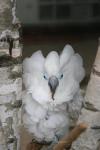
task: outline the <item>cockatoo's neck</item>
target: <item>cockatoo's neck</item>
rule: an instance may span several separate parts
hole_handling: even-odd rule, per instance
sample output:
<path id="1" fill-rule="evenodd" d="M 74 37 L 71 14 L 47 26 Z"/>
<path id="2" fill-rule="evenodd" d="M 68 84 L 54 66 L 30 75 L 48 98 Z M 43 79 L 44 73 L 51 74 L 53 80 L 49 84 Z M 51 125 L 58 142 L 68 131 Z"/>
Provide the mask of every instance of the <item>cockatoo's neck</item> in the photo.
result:
<path id="1" fill-rule="evenodd" d="M 57 104 L 53 101 L 50 103 L 48 103 L 40 106 L 44 107 L 43 108 L 49 112 L 49 111 L 53 112 L 57 111 L 58 112 L 62 110 L 66 110 L 67 103 Z"/>

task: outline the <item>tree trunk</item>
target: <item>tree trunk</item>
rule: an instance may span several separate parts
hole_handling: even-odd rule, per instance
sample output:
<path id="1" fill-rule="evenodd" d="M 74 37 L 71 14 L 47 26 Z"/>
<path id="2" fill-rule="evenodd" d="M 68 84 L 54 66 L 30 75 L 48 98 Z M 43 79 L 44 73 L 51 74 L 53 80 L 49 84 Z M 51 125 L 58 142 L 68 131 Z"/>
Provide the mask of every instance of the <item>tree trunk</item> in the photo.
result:
<path id="1" fill-rule="evenodd" d="M 19 42 L 20 37 L 19 34 L 20 23 L 19 22 L 15 15 L 16 13 L 16 1 L 14 0 L 0 0 L 0 150 L 19 150 L 20 148 L 20 140 L 19 131 L 18 127 L 21 122 L 21 108 L 22 100 L 21 102 L 22 86 L 22 70 L 21 51 L 21 46 Z"/>
<path id="2" fill-rule="evenodd" d="M 78 123 L 83 122 L 84 122 L 89 125 L 88 129 L 72 144 L 72 146 L 71 150 L 100 150 L 100 142 L 99 144 L 100 138 L 100 41 L 99 43 L 97 55 L 93 66 L 92 72 L 90 78 L 90 80 L 88 84 L 85 97 L 85 101 L 84 106 L 82 110 L 81 115 L 79 117 Z"/>

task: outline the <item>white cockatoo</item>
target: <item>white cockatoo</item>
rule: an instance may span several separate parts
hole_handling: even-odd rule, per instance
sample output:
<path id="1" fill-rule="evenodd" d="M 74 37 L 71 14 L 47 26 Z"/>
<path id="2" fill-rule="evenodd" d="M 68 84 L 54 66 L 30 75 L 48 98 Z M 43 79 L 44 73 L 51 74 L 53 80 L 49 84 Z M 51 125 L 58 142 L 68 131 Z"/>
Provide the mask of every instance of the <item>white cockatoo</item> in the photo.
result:
<path id="1" fill-rule="evenodd" d="M 70 124 L 69 113 L 72 109 L 72 117 L 75 113 L 75 109 L 76 110 L 80 110 L 82 102 L 81 103 L 80 96 L 80 88 L 79 84 L 83 78 L 85 74 L 84 68 L 83 67 L 83 63 L 82 59 L 80 55 L 74 52 L 73 48 L 69 45 L 66 45 L 60 55 L 55 51 L 51 51 L 45 58 L 40 50 L 36 52 L 30 57 L 25 59 L 23 63 L 23 82 L 25 86 L 25 92 L 23 98 L 23 106 L 24 110 L 23 119 L 24 124 L 28 131 L 33 134 L 33 138 L 39 142 L 51 142 L 56 138 L 60 139 L 62 136 L 68 132 Z M 68 104 L 69 104 L 70 108 L 68 108 Z"/>

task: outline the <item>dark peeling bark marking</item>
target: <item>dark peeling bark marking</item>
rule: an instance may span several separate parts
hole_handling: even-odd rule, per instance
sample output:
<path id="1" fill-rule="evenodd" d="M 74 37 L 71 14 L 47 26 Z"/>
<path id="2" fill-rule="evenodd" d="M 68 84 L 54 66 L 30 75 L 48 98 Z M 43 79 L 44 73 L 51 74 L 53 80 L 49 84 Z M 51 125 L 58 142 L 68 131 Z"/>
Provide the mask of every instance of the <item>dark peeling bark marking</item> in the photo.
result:
<path id="1" fill-rule="evenodd" d="M 95 76 L 96 75 L 100 77 L 100 72 L 95 69 L 95 67 L 93 67 L 92 72 Z"/>
<path id="2" fill-rule="evenodd" d="M 100 111 L 99 109 L 98 111 L 98 109 L 94 107 L 94 105 L 88 102 L 85 102 L 83 105 L 84 108 L 88 110 L 96 112 Z"/>
<path id="3" fill-rule="evenodd" d="M 22 58 L 21 57 L 13 58 L 9 56 L 3 55 L 5 56 L 1 56 L 0 59 L 0 67 L 4 67 L 11 66 L 18 64 L 21 64 L 22 62 Z"/>

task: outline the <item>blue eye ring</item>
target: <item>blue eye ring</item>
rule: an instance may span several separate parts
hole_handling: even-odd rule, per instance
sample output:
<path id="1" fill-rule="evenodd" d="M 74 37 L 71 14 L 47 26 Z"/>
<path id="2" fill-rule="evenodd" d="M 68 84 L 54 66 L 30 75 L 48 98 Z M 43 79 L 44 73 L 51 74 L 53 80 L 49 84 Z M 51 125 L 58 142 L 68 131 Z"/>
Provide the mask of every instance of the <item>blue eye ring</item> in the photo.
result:
<path id="1" fill-rule="evenodd" d="M 47 77 L 45 75 L 43 76 L 46 81 L 47 79 Z"/>
<path id="2" fill-rule="evenodd" d="M 61 74 L 60 79 L 64 78 L 63 77 L 63 74 Z"/>

